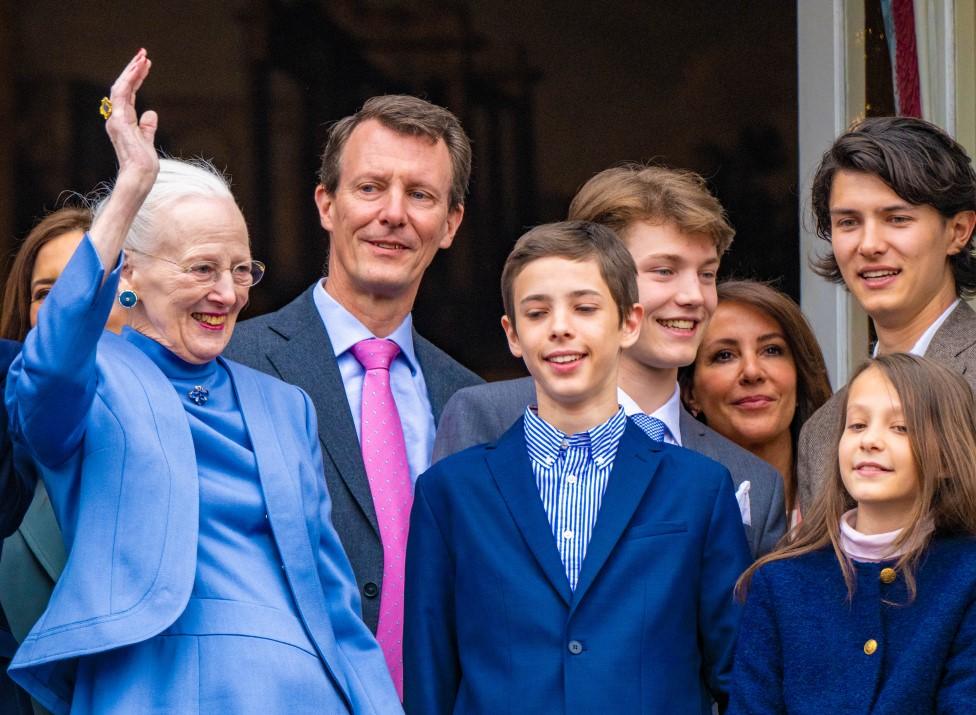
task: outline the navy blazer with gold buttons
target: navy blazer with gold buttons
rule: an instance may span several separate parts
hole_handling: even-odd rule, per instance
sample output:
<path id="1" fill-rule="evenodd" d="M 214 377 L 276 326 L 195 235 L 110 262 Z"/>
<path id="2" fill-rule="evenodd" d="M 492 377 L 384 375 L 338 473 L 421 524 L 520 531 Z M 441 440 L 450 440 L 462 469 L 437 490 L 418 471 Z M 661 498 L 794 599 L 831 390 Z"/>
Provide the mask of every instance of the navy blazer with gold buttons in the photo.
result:
<path id="1" fill-rule="evenodd" d="M 969 714 L 976 712 L 976 538 L 936 538 L 925 554 L 916 575 L 917 598 L 908 604 L 904 577 L 890 578 L 892 563 L 857 563 L 856 589 L 851 602 L 834 552 L 829 549 L 767 564 L 755 573 L 748 593 L 737 649 L 729 714 L 832 713 L 884 715 Z"/>

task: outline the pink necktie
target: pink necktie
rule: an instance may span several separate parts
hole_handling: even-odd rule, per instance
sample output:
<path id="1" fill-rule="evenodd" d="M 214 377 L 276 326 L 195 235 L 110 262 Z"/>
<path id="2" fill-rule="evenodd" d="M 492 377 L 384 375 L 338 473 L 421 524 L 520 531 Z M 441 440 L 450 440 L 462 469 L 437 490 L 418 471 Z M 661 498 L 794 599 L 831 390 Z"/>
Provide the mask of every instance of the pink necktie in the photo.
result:
<path id="1" fill-rule="evenodd" d="M 383 571 L 377 638 L 385 657 L 398 693 L 402 699 L 402 661 L 403 599 L 405 580 L 405 556 L 412 498 L 412 487 L 401 421 L 391 390 L 389 366 L 401 349 L 391 340 L 371 338 L 355 344 L 350 351 L 366 371 L 362 387 L 361 420 L 361 449 L 375 509 L 383 548 Z"/>

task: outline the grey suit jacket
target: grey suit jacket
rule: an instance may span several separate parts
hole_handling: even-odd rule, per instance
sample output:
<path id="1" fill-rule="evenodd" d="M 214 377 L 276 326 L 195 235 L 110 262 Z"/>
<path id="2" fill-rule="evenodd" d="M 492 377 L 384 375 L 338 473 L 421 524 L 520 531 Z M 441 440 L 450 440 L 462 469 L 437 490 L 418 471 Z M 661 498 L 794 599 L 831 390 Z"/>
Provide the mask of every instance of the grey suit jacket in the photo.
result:
<path id="1" fill-rule="evenodd" d="M 332 520 L 352 565 L 362 597 L 364 622 L 375 632 L 378 620 L 383 563 L 382 545 L 370 489 L 362 459 L 359 440 L 331 343 L 313 300 L 314 285 L 278 311 L 245 321 L 237 325 L 224 356 L 267 373 L 304 389 L 312 399 L 317 415 L 326 482 L 332 499 Z M 436 424 L 449 397 L 460 388 L 482 382 L 480 378 L 414 332 L 415 352 L 423 372 Z"/>
<path id="2" fill-rule="evenodd" d="M 786 529 L 785 503 L 782 478 L 773 467 L 696 420 L 682 408 L 680 418 L 680 428 L 684 447 L 702 454 L 720 463 L 731 472 L 736 488 L 744 481 L 750 481 L 750 497 L 751 525 L 744 525 L 749 546 L 754 558 L 771 551 Z M 469 387 L 457 392 L 445 406 L 437 432 L 433 454 L 434 461 L 474 445 L 497 440 L 523 413 L 527 405 L 535 402 L 535 387 L 530 377 Z"/>
<path id="3" fill-rule="evenodd" d="M 801 511 L 808 509 L 837 460 L 837 447 L 840 435 L 842 414 L 847 388 L 841 388 L 802 426 L 798 442 L 797 463 L 798 495 Z M 938 361 L 962 375 L 976 392 L 976 314 L 964 300 L 954 310 L 935 334 L 924 356 Z"/>

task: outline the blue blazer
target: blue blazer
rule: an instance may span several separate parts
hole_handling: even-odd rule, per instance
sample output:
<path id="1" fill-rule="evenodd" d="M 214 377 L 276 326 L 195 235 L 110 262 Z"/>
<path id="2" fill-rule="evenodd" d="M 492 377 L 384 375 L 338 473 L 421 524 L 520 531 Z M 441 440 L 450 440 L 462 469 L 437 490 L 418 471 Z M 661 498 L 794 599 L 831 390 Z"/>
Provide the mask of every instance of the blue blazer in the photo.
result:
<path id="1" fill-rule="evenodd" d="M 893 563 L 857 563 L 856 589 L 851 602 L 836 557 L 830 549 L 767 564 L 754 574 L 749 590 L 736 653 L 730 714 L 813 714 L 831 713 L 885 715 L 970 715 L 976 711 L 976 538 L 934 538 L 917 571 L 917 600 L 907 605 L 907 590 L 901 573 L 888 585 L 880 579 L 881 570 Z M 870 639 L 876 646 L 873 652 L 864 646 Z"/>
<path id="2" fill-rule="evenodd" d="M 575 592 L 571 591 L 538 490 L 526 450 L 523 419 L 519 419 L 497 442 L 468 449 L 437 463 L 417 481 L 408 547 L 405 616 L 405 707 L 407 712 L 428 715 L 452 713 L 711 713 L 711 699 L 726 700 L 739 610 L 732 596 L 734 582 L 751 560 L 728 472 L 720 465 L 691 451 L 653 441 L 629 421 L 621 441 Z"/>
<path id="3" fill-rule="evenodd" d="M 170 626 L 185 609 L 195 579 L 199 489 L 194 447 L 184 407 L 169 381 L 140 349 L 102 329 L 116 290 L 118 267 L 100 288 L 103 272 L 93 246 L 85 239 L 52 290 L 18 360 L 12 366 L 7 389 L 13 439 L 38 465 L 63 532 L 68 560 L 47 609 L 21 645 L 9 673 L 49 709 L 65 713 L 70 700 L 74 658 L 146 640 Z M 253 445 L 272 531 L 298 612 L 345 706 L 356 712 L 395 712 L 400 708 L 378 646 L 358 616 L 360 605 L 351 569 L 328 518 L 329 498 L 323 481 L 314 410 L 308 397 L 296 388 L 226 360 Z"/>

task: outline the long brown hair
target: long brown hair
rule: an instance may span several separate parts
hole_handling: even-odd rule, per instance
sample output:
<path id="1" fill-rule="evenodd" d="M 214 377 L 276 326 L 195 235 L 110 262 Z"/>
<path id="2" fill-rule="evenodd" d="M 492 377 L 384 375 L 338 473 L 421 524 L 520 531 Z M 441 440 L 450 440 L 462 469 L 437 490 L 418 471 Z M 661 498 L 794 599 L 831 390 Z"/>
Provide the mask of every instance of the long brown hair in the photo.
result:
<path id="1" fill-rule="evenodd" d="M 733 302 L 754 308 L 766 314 L 780 326 L 795 366 L 797 378 L 796 391 L 796 408 L 790 426 L 795 467 L 797 443 L 802 426 L 831 396 L 832 392 L 822 351 L 810 326 L 799 307 L 789 296 L 765 283 L 752 280 L 730 280 L 718 285 L 718 304 Z M 679 370 L 679 380 L 684 398 L 690 395 L 693 386 L 696 364 L 694 363 Z M 795 468 L 785 487 L 788 511 L 793 509 L 797 490 Z M 704 415 L 697 415 L 702 422 L 707 421 Z"/>
<path id="2" fill-rule="evenodd" d="M 6 280 L 6 286 L 0 311 L 0 337 L 12 340 L 23 341 L 30 329 L 31 279 L 38 254 L 45 245 L 62 235 L 77 230 L 86 231 L 90 228 L 92 220 L 91 210 L 83 207 L 69 206 L 51 212 L 36 224 L 24 240 L 17 252 Z"/>
<path id="3" fill-rule="evenodd" d="M 893 386 L 899 397 L 920 482 L 908 527 L 903 529 L 895 544 L 906 551 L 896 562 L 896 569 L 904 575 L 910 599 L 914 599 L 916 590 L 915 569 L 933 534 L 928 527 L 931 519 L 935 535 L 976 535 L 976 429 L 976 397 L 963 377 L 933 360 L 904 353 L 894 353 L 869 360 L 856 371 L 848 386 L 868 369 L 879 369 Z M 769 562 L 798 556 L 831 546 L 840 566 L 850 595 L 854 592 L 854 572 L 851 560 L 842 550 L 840 544 L 840 520 L 843 514 L 857 505 L 843 486 L 838 462 L 835 458 L 832 472 L 802 522 L 793 529 L 778 549 L 758 560 L 743 573 L 736 586 L 737 597 L 744 599 L 754 572 Z M 837 444 L 845 424 L 848 389 L 840 419 L 836 425 L 833 444 Z"/>

